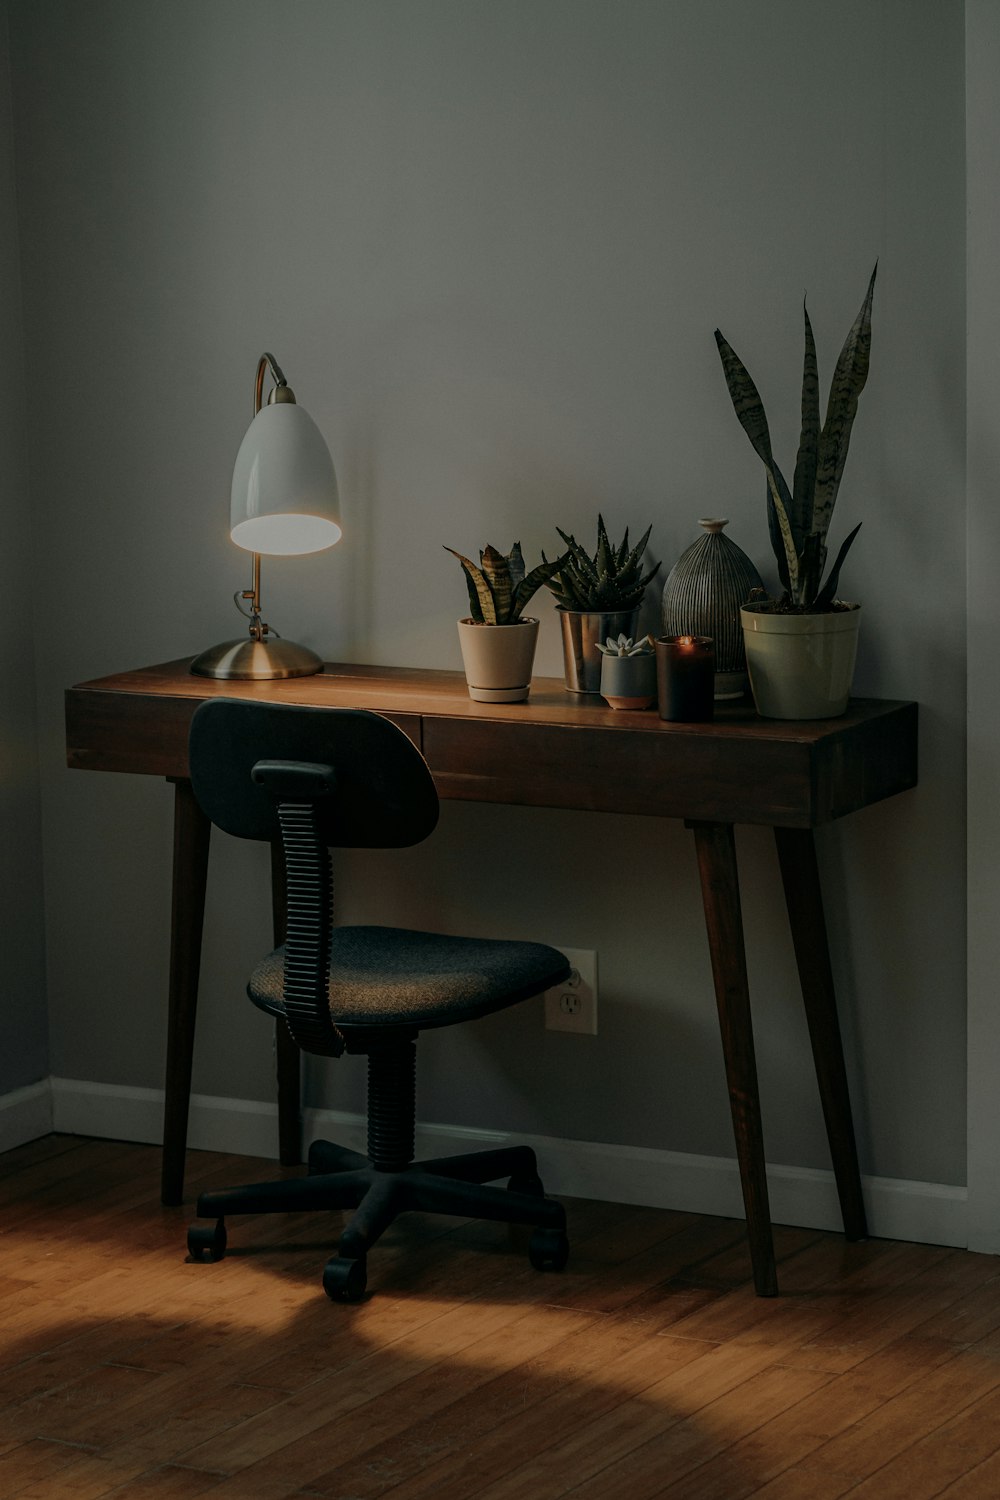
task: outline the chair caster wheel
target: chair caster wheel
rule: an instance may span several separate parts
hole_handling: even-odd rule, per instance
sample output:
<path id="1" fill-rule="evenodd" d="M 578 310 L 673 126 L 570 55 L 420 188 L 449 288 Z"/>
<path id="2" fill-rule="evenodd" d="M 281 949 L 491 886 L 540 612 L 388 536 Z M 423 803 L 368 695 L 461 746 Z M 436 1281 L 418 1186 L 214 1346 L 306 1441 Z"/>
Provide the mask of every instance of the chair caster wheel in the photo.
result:
<path id="1" fill-rule="evenodd" d="M 540 1271 L 558 1271 L 563 1269 L 567 1263 L 569 1252 L 569 1239 L 564 1231 L 541 1228 L 537 1228 L 533 1233 L 529 1245 L 529 1258 L 533 1267 Z"/>
<path id="2" fill-rule="evenodd" d="M 537 1172 L 523 1172 L 512 1175 L 508 1181 L 507 1188 L 508 1192 L 540 1197 L 545 1196 L 542 1181 Z"/>
<path id="3" fill-rule="evenodd" d="M 364 1295 L 367 1279 L 366 1262 L 363 1258 L 351 1259 L 334 1256 L 326 1264 L 323 1274 L 323 1288 L 330 1300 L 352 1302 L 359 1301 Z"/>
<path id="4" fill-rule="evenodd" d="M 190 1256 L 195 1262 L 201 1262 L 207 1257 L 209 1261 L 214 1262 L 224 1258 L 227 1242 L 227 1236 L 224 1219 L 220 1218 L 214 1226 L 190 1225 L 187 1236 L 187 1245 Z"/>

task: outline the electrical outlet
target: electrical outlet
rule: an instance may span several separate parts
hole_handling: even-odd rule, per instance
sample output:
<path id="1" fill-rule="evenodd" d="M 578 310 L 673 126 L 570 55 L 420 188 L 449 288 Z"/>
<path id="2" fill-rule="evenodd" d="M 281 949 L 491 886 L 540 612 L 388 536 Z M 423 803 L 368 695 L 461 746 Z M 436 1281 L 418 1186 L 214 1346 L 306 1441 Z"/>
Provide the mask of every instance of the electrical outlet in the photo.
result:
<path id="1" fill-rule="evenodd" d="M 571 974 L 563 983 L 545 992 L 545 1029 L 592 1035 L 597 1035 L 597 955 L 595 951 L 571 949 L 563 945 L 557 945 L 572 966 Z"/>

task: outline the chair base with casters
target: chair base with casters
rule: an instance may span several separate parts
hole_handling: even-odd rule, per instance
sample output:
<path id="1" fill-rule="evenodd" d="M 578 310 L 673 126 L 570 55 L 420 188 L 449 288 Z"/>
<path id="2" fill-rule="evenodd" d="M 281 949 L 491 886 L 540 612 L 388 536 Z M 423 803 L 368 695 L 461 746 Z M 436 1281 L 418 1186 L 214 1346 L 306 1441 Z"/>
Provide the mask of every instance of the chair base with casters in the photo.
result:
<path id="1" fill-rule="evenodd" d="M 193 1259 L 220 1259 L 226 1251 L 226 1215 L 353 1209 L 324 1273 L 323 1286 L 333 1300 L 357 1300 L 366 1291 L 368 1251 L 398 1215 L 413 1210 L 533 1225 L 529 1257 L 538 1270 L 562 1269 L 569 1250 L 563 1206 L 544 1196 L 532 1150 L 518 1147 L 414 1162 L 416 1038 L 421 1031 L 474 1020 L 519 1003 L 565 980 L 571 970 L 564 953 L 537 942 L 474 938 L 376 925 L 338 927 L 333 920 L 333 882 L 329 848 L 404 848 L 425 839 L 437 819 L 437 793 L 425 762 L 397 725 L 368 712 L 245 702 L 220 698 L 201 704 L 192 721 L 189 749 L 193 792 L 212 822 L 237 837 L 282 842 L 288 939 L 255 967 L 246 990 L 253 1004 L 288 1027 L 297 1046 L 318 1056 L 337 1057 L 346 1052 L 368 1056 L 368 1156 L 320 1141 L 309 1150 L 309 1176 L 203 1193 L 196 1204 L 199 1217 L 216 1223 L 191 1226 L 187 1244 Z M 507 1177 L 507 1188 L 488 1185 Z"/>
<path id="2" fill-rule="evenodd" d="M 532 1148 L 517 1146 L 413 1162 L 414 1123 L 415 1037 L 388 1040 L 383 1036 L 351 1036 L 347 1050 L 368 1053 L 368 1157 L 327 1141 L 314 1141 L 308 1153 L 308 1176 L 223 1189 L 198 1196 L 197 1216 L 216 1220 L 215 1225 L 191 1225 L 187 1248 L 194 1259 L 221 1260 L 227 1245 L 225 1215 L 355 1209 L 339 1238 L 338 1251 L 324 1266 L 323 1288 L 332 1300 L 357 1301 L 367 1286 L 367 1253 L 397 1216 L 408 1211 L 455 1215 L 535 1226 L 527 1254 L 537 1270 L 562 1270 L 570 1252 L 563 1205 L 545 1197 Z M 509 1177 L 506 1188 L 486 1185 Z"/>

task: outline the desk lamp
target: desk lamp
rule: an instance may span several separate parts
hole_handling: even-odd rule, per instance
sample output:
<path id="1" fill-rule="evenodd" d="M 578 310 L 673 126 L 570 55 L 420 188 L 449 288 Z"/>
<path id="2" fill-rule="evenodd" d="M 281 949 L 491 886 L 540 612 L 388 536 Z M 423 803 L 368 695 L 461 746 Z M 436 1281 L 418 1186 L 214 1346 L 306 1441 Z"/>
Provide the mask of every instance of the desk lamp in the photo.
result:
<path id="1" fill-rule="evenodd" d="M 341 536 L 337 483 L 331 457 L 317 426 L 297 402 L 273 356 L 265 352 L 259 360 L 254 391 L 254 416 L 236 457 L 231 490 L 231 537 L 234 542 L 252 553 L 252 581 L 250 589 L 234 593 L 235 606 L 250 621 L 248 638 L 224 642 L 199 654 L 190 668 L 197 675 L 221 679 L 265 680 L 312 675 L 322 669 L 321 659 L 308 648 L 279 637 L 261 618 L 260 555 L 297 555 L 322 550 L 335 544 Z M 263 380 L 269 368 L 274 384 L 262 409 Z"/>

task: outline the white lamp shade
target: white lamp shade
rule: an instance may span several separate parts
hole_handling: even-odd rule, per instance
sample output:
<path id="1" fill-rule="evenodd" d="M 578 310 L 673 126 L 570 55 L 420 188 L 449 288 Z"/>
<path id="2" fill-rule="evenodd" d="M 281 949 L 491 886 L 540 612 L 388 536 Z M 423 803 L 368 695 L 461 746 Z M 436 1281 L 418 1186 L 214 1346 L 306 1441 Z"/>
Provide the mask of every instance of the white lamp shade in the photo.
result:
<path id="1" fill-rule="evenodd" d="M 341 535 L 337 481 L 330 453 L 316 424 L 300 406 L 289 401 L 264 406 L 254 418 L 242 442 L 235 462 L 231 495 L 231 540 L 249 551 L 271 555 L 291 555 L 321 550 L 336 543 Z"/>

